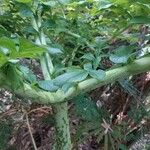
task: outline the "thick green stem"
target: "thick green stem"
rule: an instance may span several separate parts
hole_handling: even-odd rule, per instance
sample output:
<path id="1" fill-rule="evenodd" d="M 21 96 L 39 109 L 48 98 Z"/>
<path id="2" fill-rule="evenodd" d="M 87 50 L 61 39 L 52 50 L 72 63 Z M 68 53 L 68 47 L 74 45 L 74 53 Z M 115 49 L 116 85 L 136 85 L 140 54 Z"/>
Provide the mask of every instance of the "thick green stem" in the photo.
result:
<path id="1" fill-rule="evenodd" d="M 53 109 L 55 113 L 55 127 L 56 131 L 55 133 L 56 137 L 55 138 L 55 142 L 53 148 L 53 149 L 58 150 L 71 150 L 71 140 L 69 126 L 68 109 L 68 102 L 60 102 L 62 103 L 55 104 L 53 107 Z M 51 80 L 51 74 L 52 74 L 54 69 L 50 55 L 47 53 L 46 53 L 42 55 L 40 61 L 43 74 L 45 80 Z M 36 43 L 40 45 L 46 45 L 46 41 L 45 36 L 43 32 L 44 31 L 39 31 L 38 29 L 41 25 L 41 20 L 42 22 L 40 15 L 37 21 L 33 21 L 35 26 L 35 28 L 38 27 L 37 29 L 39 32 L 39 34 L 40 36 L 36 38 Z M 38 23 L 36 26 L 35 23 L 38 22 Z"/>
<path id="2" fill-rule="evenodd" d="M 131 63 L 125 66 L 123 66 L 113 69 L 106 71 L 106 75 L 104 79 L 103 80 L 99 80 L 92 78 L 87 79 L 79 83 L 78 84 L 76 87 L 72 87 L 65 93 L 60 89 L 55 92 L 47 92 L 38 88 L 39 87 L 34 88 L 32 87 L 28 84 L 24 83 L 23 87 L 22 87 L 12 92 L 15 92 L 17 96 L 29 98 L 36 102 L 40 103 L 41 104 L 50 104 L 63 102 L 69 100 L 75 96 L 82 93 L 88 92 L 92 90 L 107 84 L 117 81 L 117 80 L 129 77 L 131 75 L 133 75 L 145 72 L 150 71 L 150 56 L 145 56 L 145 57 L 138 59 Z M 7 84 L 7 82 L 2 82 L 5 81 L 5 76 L 0 70 L 0 83 L 1 87 L 11 90 L 10 84 Z"/>
<path id="3" fill-rule="evenodd" d="M 70 131 L 69 126 L 68 111 L 68 107 L 67 102 L 63 102 L 58 104 L 53 107 L 55 112 L 55 116 L 56 126 L 55 125 L 56 131 L 56 136 L 55 140 L 54 150 L 71 150 L 71 142 Z"/>

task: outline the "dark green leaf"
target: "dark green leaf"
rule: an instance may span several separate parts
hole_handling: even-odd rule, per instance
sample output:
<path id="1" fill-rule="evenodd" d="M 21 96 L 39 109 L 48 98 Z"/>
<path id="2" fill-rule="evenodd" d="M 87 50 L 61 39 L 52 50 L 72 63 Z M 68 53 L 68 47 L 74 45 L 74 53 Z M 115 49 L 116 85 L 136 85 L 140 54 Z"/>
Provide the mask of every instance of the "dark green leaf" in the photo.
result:
<path id="1" fill-rule="evenodd" d="M 128 150 L 128 149 L 124 144 L 120 144 L 119 147 L 120 150 Z"/>
<path id="2" fill-rule="evenodd" d="M 7 58 L 1 51 L 0 53 L 0 67 L 1 67 L 7 62 Z"/>
<path id="3" fill-rule="evenodd" d="M 75 97 L 73 101 L 75 104 L 75 108 L 78 115 L 82 118 L 88 121 L 100 120 L 101 119 L 100 116 L 99 112 L 98 112 L 96 104 L 89 98 L 83 95 L 82 95 Z"/>
<path id="4" fill-rule="evenodd" d="M 150 4 L 150 1 L 148 0 L 134 0 L 137 2 L 144 4 Z"/>
<path id="5" fill-rule="evenodd" d="M 31 9 L 29 9 L 31 8 L 26 5 L 23 5 L 20 9 L 20 15 L 23 17 L 33 17 L 33 13 Z"/>
<path id="6" fill-rule="evenodd" d="M 3 72 L 5 73 L 7 80 L 7 82 L 11 85 L 9 86 L 13 89 L 11 90 L 16 90 L 22 86 L 23 84 L 23 79 L 20 74 L 16 66 L 17 65 L 11 64 L 9 64 L 4 67 L 3 68 Z"/>
<path id="7" fill-rule="evenodd" d="M 4 28 L 1 24 L 0 26 L 0 36 L 10 36 L 10 32 L 7 31 L 6 28 Z"/>
<path id="8" fill-rule="evenodd" d="M 150 24 L 150 17 L 144 16 L 138 16 L 133 18 L 130 20 L 131 25 L 132 24 Z"/>

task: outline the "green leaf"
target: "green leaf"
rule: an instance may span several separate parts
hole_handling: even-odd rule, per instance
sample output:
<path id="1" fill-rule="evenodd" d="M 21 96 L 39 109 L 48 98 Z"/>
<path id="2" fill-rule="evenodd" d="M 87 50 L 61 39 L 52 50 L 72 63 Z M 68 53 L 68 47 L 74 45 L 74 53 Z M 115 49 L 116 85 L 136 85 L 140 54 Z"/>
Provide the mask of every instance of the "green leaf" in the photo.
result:
<path id="1" fill-rule="evenodd" d="M 78 115 L 82 118 L 88 121 L 92 121 L 96 120 L 96 121 L 101 119 L 99 112 L 96 105 L 90 98 L 83 95 L 80 95 L 76 97 L 73 99 L 73 101 L 75 104 L 75 108 Z"/>
<path id="2" fill-rule="evenodd" d="M 7 58 L 1 51 L 0 53 L 0 67 L 1 67 L 7 62 Z"/>
<path id="3" fill-rule="evenodd" d="M 17 64 L 19 61 L 19 59 L 10 59 L 7 61 L 13 64 Z"/>
<path id="4" fill-rule="evenodd" d="M 28 67 L 24 66 L 20 65 L 22 66 L 19 66 L 20 71 L 23 73 L 24 78 L 32 84 L 32 83 L 36 83 L 37 81 L 36 77 L 33 73 Z"/>
<path id="5" fill-rule="evenodd" d="M 120 144 L 119 147 L 120 150 L 127 150 L 128 149 L 124 144 Z"/>
<path id="6" fill-rule="evenodd" d="M 50 0 L 52 1 L 48 1 L 44 2 L 44 1 L 41 3 L 47 6 L 53 7 L 57 6 L 61 4 L 65 5 L 71 2 L 69 1 L 71 0 L 61 0 L 55 1 L 57 0 Z"/>
<path id="7" fill-rule="evenodd" d="M 0 37 L 0 51 L 4 53 L 4 54 L 8 53 L 7 54 L 12 52 L 16 50 L 15 42 L 13 40 L 6 37 L 2 37 L 1 39 Z"/>
<path id="8" fill-rule="evenodd" d="M 62 4 L 67 4 L 71 2 L 71 0 L 60 0 L 58 1 Z"/>
<path id="9" fill-rule="evenodd" d="M 124 5 L 130 4 L 129 3 L 129 1 L 127 0 L 110 0 L 115 3 L 123 6 Z"/>
<path id="10" fill-rule="evenodd" d="M 148 0 L 134 0 L 137 2 L 144 4 L 150 4 L 150 1 Z"/>
<path id="11" fill-rule="evenodd" d="M 150 17 L 144 16 L 137 16 L 133 18 L 132 18 L 129 23 L 132 24 L 150 24 Z"/>
<path id="12" fill-rule="evenodd" d="M 54 7 L 57 5 L 57 2 L 53 0 L 52 1 L 42 2 L 42 4 L 47 6 Z"/>
<path id="13" fill-rule="evenodd" d="M 24 4 L 25 5 L 22 5 L 19 12 L 22 17 L 33 17 L 33 12 L 32 11 L 28 5 Z"/>
<path id="14" fill-rule="evenodd" d="M 42 27 L 44 28 L 48 28 L 51 29 L 49 28 L 53 29 L 56 28 L 56 23 L 54 19 L 48 19 L 46 20 L 42 23 Z"/>
<path id="15" fill-rule="evenodd" d="M 16 0 L 17 2 L 24 3 L 29 3 L 33 1 L 31 0 Z"/>
<path id="16" fill-rule="evenodd" d="M 62 54 L 63 53 L 61 49 L 53 47 L 47 47 L 49 46 L 46 47 L 49 53 L 54 55 L 55 54 Z"/>
<path id="17" fill-rule="evenodd" d="M 31 42 L 30 41 L 23 38 L 20 38 L 19 41 L 20 43 L 19 52 L 26 51 L 33 51 L 31 52 L 35 51 L 33 52 L 38 53 L 44 52 L 45 49 L 44 48 L 37 45 Z"/>
<path id="18" fill-rule="evenodd" d="M 8 64 L 2 68 L 4 73 L 5 73 L 7 80 L 7 82 L 11 85 L 9 86 L 13 89 L 11 90 L 16 90 L 22 86 L 23 84 L 23 79 L 20 74 L 16 66 L 16 65 L 10 63 Z"/>
<path id="19" fill-rule="evenodd" d="M 25 34 L 31 33 L 29 34 L 37 35 L 38 33 L 32 26 L 26 25 L 23 30 L 23 32 L 27 33 Z"/>
<path id="20" fill-rule="evenodd" d="M 119 63 L 117 64 L 122 63 L 127 63 L 129 56 L 124 55 L 120 56 L 122 55 L 111 55 L 110 58 L 111 61 L 115 63 Z"/>
<path id="21" fill-rule="evenodd" d="M 106 9 L 112 6 L 113 5 L 110 1 L 106 0 L 101 0 L 99 3 L 98 8 L 101 9 Z"/>
<path id="22" fill-rule="evenodd" d="M 105 71 L 101 70 L 88 70 L 88 72 L 90 76 L 99 80 L 102 80 L 106 75 Z"/>
<path id="23" fill-rule="evenodd" d="M 9 49 L 8 49 L 4 47 L 0 47 L 0 51 L 4 53 L 6 55 L 10 54 L 9 53 Z"/>
<path id="24" fill-rule="evenodd" d="M 84 65 L 84 70 L 88 71 L 93 69 L 92 64 L 91 63 L 87 63 L 85 64 Z"/>
<path id="25" fill-rule="evenodd" d="M 52 80 L 42 80 L 44 81 L 39 81 L 38 84 L 38 86 L 44 90 L 48 91 L 53 92 L 57 91 L 59 87 L 55 85 L 54 84 Z"/>
<path id="26" fill-rule="evenodd" d="M 0 36 L 10 36 L 10 34 L 6 29 L 6 28 L 1 25 L 0 26 Z"/>
<path id="27" fill-rule="evenodd" d="M 109 58 L 112 62 L 117 63 L 127 63 L 128 60 L 133 50 L 133 47 L 129 46 L 122 46 L 118 48 L 117 48 L 114 53 L 115 54 L 111 54 Z"/>
<path id="28" fill-rule="evenodd" d="M 19 41 L 19 50 L 18 52 L 16 51 L 11 54 L 11 57 L 14 58 L 36 58 L 37 56 L 42 54 L 45 50 L 45 48 L 39 46 L 34 44 L 34 43 L 31 42 L 23 38 L 20 38 Z"/>
<path id="29" fill-rule="evenodd" d="M 11 59 L 22 58 L 35 58 L 39 55 L 43 53 L 45 50 L 45 48 L 38 46 L 31 42 L 23 38 L 19 38 L 19 40 L 17 43 L 17 39 L 13 40 L 5 37 L 1 38 L 0 39 L 0 51 L 6 55 L 10 54 L 9 55 L 10 60 Z M 19 50 L 17 49 L 16 44 L 19 44 Z"/>
<path id="30" fill-rule="evenodd" d="M 96 69 L 97 69 L 100 63 L 101 59 L 101 57 L 99 55 L 98 58 L 97 56 L 93 62 L 93 68 Z"/>
<path id="31" fill-rule="evenodd" d="M 88 75 L 87 71 L 79 69 L 75 69 L 74 71 L 65 73 L 61 75 L 54 79 L 54 84 L 59 85 L 57 86 L 62 86 L 68 82 L 79 82 L 85 79 Z"/>
<path id="32" fill-rule="evenodd" d="M 87 53 L 85 54 L 80 58 L 82 58 L 92 61 L 95 59 L 94 55 L 91 53 Z"/>

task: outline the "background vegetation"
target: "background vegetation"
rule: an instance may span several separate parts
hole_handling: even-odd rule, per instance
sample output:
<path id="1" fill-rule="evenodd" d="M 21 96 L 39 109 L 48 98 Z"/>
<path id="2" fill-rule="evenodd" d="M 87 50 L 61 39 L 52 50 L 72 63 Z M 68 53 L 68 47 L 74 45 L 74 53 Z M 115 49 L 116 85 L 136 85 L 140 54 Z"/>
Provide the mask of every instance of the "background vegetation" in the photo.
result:
<path id="1" fill-rule="evenodd" d="M 149 149 L 150 141 L 150 121 L 149 117 L 150 103 L 150 68 L 150 51 L 149 42 L 150 36 L 149 32 L 150 16 L 150 0 L 49 0 L 1 0 L 0 9 L 0 99 L 1 109 L 0 124 L 1 128 L 0 133 L 0 149 L 4 150 L 7 149 L 28 150 L 33 149 L 37 150 L 47 149 L 45 150 L 57 149 L 61 150 L 80 149 L 92 150 L 96 149 L 113 150 L 140 149 Z M 139 144 L 134 144 L 137 140 Z"/>

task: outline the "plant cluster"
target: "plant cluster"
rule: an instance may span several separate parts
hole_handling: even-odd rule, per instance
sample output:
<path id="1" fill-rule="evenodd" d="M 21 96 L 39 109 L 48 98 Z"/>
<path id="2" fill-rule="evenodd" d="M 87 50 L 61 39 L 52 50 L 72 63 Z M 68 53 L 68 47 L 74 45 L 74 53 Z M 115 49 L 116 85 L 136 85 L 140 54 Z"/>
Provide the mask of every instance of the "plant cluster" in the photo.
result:
<path id="1" fill-rule="evenodd" d="M 110 116 L 111 114 L 102 108 L 98 108 L 94 102 L 84 94 L 104 85 L 117 81 L 121 87 L 136 100 L 140 94 L 136 87 L 131 84 L 132 76 L 139 73 L 146 72 L 150 70 L 149 26 L 150 22 L 150 2 L 147 0 L 10 0 L 1 1 L 0 8 L 0 87 L 9 90 L 15 95 L 23 99 L 29 99 L 40 104 L 52 104 L 53 109 L 55 116 L 56 140 L 54 145 L 54 149 L 70 150 L 72 147 L 69 129 L 68 110 L 68 105 L 67 101 L 72 99 L 76 109 L 80 116 L 87 121 L 87 131 L 92 130 L 92 134 L 98 135 L 98 142 L 104 141 L 104 146 L 106 150 L 111 149 L 125 149 L 125 144 L 133 138 L 132 132 L 126 128 L 131 122 L 122 121 L 119 123 L 114 124 L 113 120 Z M 140 106 L 138 103 L 139 112 L 133 107 L 134 112 L 129 112 L 134 119 L 139 124 L 145 116 L 147 116 L 148 111 L 144 109 L 143 102 Z M 39 78 L 32 67 L 23 63 L 22 60 L 36 61 L 38 65 L 38 69 L 42 71 L 42 77 Z M 107 146 L 111 143 L 111 148 Z M 99 127 L 101 123 L 102 127 Z"/>

